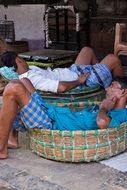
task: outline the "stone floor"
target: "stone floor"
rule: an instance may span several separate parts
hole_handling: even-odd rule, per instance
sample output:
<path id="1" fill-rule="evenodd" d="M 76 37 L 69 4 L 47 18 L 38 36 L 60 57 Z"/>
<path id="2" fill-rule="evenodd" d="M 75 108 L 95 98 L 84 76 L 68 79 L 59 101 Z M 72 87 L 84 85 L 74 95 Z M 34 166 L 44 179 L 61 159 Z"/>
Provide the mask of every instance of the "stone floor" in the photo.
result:
<path id="1" fill-rule="evenodd" d="M 86 163 L 78 164 L 66 163 L 62 163 L 44 159 L 38 156 L 31 152 L 29 148 L 28 137 L 24 134 L 20 136 L 20 142 L 21 148 L 14 150 L 9 150 L 9 158 L 5 160 L 0 160 L 0 190 L 5 190 L 9 189 L 14 190 L 73 190 L 123 190 L 127 189 L 127 173 L 123 173 L 108 167 L 102 164 L 98 163 Z"/>

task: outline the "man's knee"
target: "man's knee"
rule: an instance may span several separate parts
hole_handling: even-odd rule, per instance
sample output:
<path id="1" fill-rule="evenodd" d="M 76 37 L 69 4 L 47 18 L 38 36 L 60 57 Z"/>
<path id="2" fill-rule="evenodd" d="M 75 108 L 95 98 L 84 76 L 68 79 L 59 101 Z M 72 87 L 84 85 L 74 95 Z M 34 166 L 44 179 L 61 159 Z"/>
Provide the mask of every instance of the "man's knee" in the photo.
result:
<path id="1" fill-rule="evenodd" d="M 110 62 L 111 60 L 112 63 L 116 63 L 120 64 L 120 59 L 118 58 L 119 57 L 113 54 L 108 54 L 107 56 L 107 60 L 108 58 Z"/>
<path id="2" fill-rule="evenodd" d="M 12 80 L 14 81 L 10 81 L 6 86 L 3 93 L 3 96 L 8 95 L 18 95 L 16 94 L 20 93 L 21 89 L 23 89 L 23 86 L 21 82 L 19 81 L 21 80 Z"/>
<path id="3" fill-rule="evenodd" d="M 81 51 L 83 53 L 93 53 L 93 49 L 90 47 L 86 46 L 82 48 Z"/>

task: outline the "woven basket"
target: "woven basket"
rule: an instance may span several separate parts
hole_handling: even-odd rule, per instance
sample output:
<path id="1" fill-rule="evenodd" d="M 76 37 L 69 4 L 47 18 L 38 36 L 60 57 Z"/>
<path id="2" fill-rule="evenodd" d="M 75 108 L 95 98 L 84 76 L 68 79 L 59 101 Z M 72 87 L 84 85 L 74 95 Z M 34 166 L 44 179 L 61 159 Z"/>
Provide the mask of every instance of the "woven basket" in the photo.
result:
<path id="1" fill-rule="evenodd" d="M 67 91 L 63 93 L 54 93 L 39 91 L 39 93 L 42 97 L 43 99 L 49 103 L 58 105 L 58 103 L 60 107 L 60 103 L 62 106 L 68 106 L 72 101 L 72 104 L 78 102 L 83 102 L 87 100 L 96 101 L 100 101 L 105 98 L 105 90 L 100 87 L 101 86 L 92 87 L 88 87 L 84 85 L 82 88 L 78 87 L 74 89 Z"/>
<path id="2" fill-rule="evenodd" d="M 66 162 L 84 162 L 97 161 L 109 158 L 110 157 L 118 154 L 124 151 L 127 147 L 127 124 L 123 123 L 118 127 L 111 129 L 109 128 L 107 129 L 83 131 L 62 131 L 56 130 L 34 129 L 29 129 L 30 146 L 33 152 L 44 158 L 45 158 L 57 161 Z M 97 102 L 88 102 L 88 101 L 84 103 L 84 106 L 89 105 L 94 105 L 99 103 Z"/>

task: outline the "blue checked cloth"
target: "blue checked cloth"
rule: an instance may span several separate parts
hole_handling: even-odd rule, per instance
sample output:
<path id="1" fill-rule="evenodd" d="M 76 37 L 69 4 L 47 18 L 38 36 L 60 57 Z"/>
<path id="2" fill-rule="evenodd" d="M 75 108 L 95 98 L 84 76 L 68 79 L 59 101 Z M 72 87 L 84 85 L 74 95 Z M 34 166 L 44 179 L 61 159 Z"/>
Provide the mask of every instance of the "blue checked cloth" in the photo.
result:
<path id="1" fill-rule="evenodd" d="M 14 67 L 9 67 L 3 66 L 5 67 L 1 67 L 0 70 L 0 74 L 4 77 L 9 80 L 18 79 L 19 79 L 18 75 L 19 74 L 14 71 Z"/>
<path id="2" fill-rule="evenodd" d="M 24 129 L 24 125 L 26 129 L 31 128 L 42 128 L 51 129 L 52 127 L 51 119 L 49 117 L 47 113 L 47 108 L 43 105 L 46 104 L 43 100 L 40 95 L 37 94 L 37 92 L 34 92 L 32 95 L 30 100 L 28 104 L 21 109 L 21 110 L 16 117 L 14 122 L 13 125 L 13 129 L 22 130 Z"/>
<path id="3" fill-rule="evenodd" d="M 107 65 L 105 64 L 100 64 L 98 63 L 94 65 L 82 65 L 78 66 L 75 64 L 74 64 L 69 68 L 70 70 L 75 72 L 79 75 L 80 75 L 84 73 L 89 73 L 91 74 L 87 77 L 86 81 L 86 85 L 90 87 L 93 87 L 97 85 L 104 86 L 102 87 L 106 88 L 111 85 L 112 79 L 112 75 Z M 100 77 L 100 81 L 99 79 Z M 101 81 L 103 82 L 100 82 Z"/>

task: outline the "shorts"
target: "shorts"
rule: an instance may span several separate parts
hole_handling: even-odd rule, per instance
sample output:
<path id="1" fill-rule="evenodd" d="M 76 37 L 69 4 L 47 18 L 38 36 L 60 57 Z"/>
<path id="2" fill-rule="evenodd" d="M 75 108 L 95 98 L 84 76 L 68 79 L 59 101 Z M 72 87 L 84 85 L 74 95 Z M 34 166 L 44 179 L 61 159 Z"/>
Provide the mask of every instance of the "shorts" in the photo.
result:
<path id="1" fill-rule="evenodd" d="M 86 81 L 86 85 L 90 87 L 93 87 L 97 85 L 104 86 L 102 87 L 106 88 L 111 85 L 112 79 L 112 75 L 110 70 L 106 64 L 100 64 L 98 63 L 94 65 L 82 65 L 81 64 L 80 69 L 79 69 L 76 64 L 73 64 L 70 68 L 70 70 L 75 72 L 79 75 L 83 74 L 84 73 L 89 73 L 91 74 L 87 77 Z"/>
<path id="2" fill-rule="evenodd" d="M 49 117 L 47 112 L 47 108 L 44 105 L 45 103 L 41 97 L 37 92 L 34 92 L 32 95 L 30 100 L 28 104 L 23 107 L 17 115 L 13 124 L 13 129 L 17 129 L 22 130 L 32 128 L 42 128 L 51 129 L 52 127 L 51 119 Z"/>

